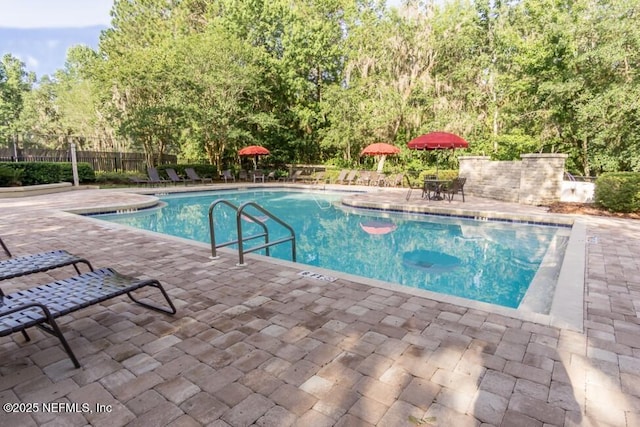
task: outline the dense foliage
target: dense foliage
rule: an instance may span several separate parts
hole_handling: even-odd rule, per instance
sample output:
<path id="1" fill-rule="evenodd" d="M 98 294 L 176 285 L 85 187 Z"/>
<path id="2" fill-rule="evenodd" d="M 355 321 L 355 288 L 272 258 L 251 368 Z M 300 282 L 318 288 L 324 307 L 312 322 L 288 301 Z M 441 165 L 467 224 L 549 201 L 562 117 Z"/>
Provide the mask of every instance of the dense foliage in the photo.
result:
<path id="1" fill-rule="evenodd" d="M 16 133 L 53 135 L 52 148 L 67 135 L 86 135 L 84 149 L 144 150 L 151 165 L 164 153 L 176 153 L 183 162 L 207 162 L 223 170 L 238 162 L 237 149 L 248 144 L 264 144 L 273 154 L 264 160 L 279 164 L 292 162 L 333 164 L 339 167 L 354 166 L 364 145 L 382 140 L 403 147 L 396 164 L 420 168 L 427 164 L 454 167 L 456 158 L 443 153 L 419 155 L 404 148 L 409 139 L 432 130 L 446 130 L 464 136 L 472 145 L 464 154 L 485 154 L 497 159 L 517 159 L 522 152 L 568 152 L 568 170 L 575 175 L 592 175 L 607 171 L 640 171 L 640 76 L 638 69 L 640 58 L 640 0 L 497 0 L 405 1 L 400 9 L 387 8 L 382 0 L 114 0 L 111 28 L 103 32 L 97 52 L 80 45 L 69 50 L 65 68 L 38 82 L 13 55 L 5 55 L 0 64 L 0 148 Z"/>
<path id="2" fill-rule="evenodd" d="M 596 182 L 595 193 L 594 195 L 596 204 L 612 212 L 640 212 L 640 173 L 630 172 L 620 172 L 618 173 L 606 173 L 601 175 Z"/>
<path id="3" fill-rule="evenodd" d="M 72 164 L 67 162 L 5 162 L 0 164 L 0 186 L 25 185 L 29 185 L 46 184 L 64 182 L 73 182 L 73 177 Z M 80 183 L 87 183 L 95 181 L 95 174 L 90 164 L 82 162 L 77 163 L 78 176 Z"/>

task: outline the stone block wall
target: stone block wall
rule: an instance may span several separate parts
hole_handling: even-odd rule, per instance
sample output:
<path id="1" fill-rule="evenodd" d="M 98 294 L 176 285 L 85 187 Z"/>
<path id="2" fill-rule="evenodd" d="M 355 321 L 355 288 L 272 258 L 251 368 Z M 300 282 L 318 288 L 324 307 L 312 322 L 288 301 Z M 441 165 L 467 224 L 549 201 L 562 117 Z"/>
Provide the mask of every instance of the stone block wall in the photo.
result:
<path id="1" fill-rule="evenodd" d="M 465 193 L 472 195 L 506 201 L 535 205 L 545 205 L 561 200 L 562 186 L 566 154 L 523 154 L 520 161 L 492 161 L 486 156 L 466 156 L 460 157 L 460 163 L 459 176 L 468 178 L 465 185 Z"/>

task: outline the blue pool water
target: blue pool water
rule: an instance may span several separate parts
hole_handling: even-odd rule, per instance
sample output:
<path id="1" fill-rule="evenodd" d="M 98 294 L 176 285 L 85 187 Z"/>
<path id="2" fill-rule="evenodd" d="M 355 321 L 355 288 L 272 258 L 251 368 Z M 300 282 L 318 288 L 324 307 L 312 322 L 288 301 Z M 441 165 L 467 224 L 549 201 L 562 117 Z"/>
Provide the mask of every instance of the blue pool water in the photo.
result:
<path id="1" fill-rule="evenodd" d="M 209 243 L 208 208 L 213 201 L 223 198 L 237 205 L 250 200 L 255 201 L 292 226 L 296 232 L 298 262 L 384 281 L 514 308 L 518 307 L 550 245 L 567 239 L 567 230 L 559 227 L 472 220 L 457 218 L 344 209 L 339 202 L 345 193 L 289 191 L 273 189 L 176 194 L 161 197 L 167 206 L 129 214 L 97 215 L 101 219 L 143 229 Z M 221 205 L 215 209 L 216 239 L 218 243 L 236 239 L 235 211 Z M 271 248 L 271 256 L 291 260 L 291 247 L 289 242 Z M 271 220 L 266 220 L 272 241 L 287 235 L 286 230 Z M 245 236 L 258 233 L 260 229 L 248 220 L 243 223 Z M 262 243 L 258 240 L 246 243 L 247 248 Z M 248 209 L 248 213 L 262 219 L 262 214 Z"/>

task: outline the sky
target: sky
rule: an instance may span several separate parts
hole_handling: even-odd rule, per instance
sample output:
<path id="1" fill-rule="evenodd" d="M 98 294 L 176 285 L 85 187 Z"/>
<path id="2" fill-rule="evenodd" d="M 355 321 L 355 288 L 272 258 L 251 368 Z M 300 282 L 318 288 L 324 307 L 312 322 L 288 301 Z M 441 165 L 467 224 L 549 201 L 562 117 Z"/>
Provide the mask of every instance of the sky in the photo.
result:
<path id="1" fill-rule="evenodd" d="M 68 28 L 100 25 L 109 27 L 110 21 L 110 10 L 114 0 L 0 0 L 0 27 L 23 28 Z"/>
<path id="2" fill-rule="evenodd" d="M 45 74 L 52 75 L 56 70 L 64 68 L 67 48 L 83 43 L 96 50 L 99 40 L 100 32 L 110 26 L 110 11 L 114 0 L 0 0 L 0 57 L 9 52 L 26 64 L 26 70 L 35 72 L 39 80 Z M 398 6 L 402 0 L 386 0 L 389 5 Z"/>
<path id="3" fill-rule="evenodd" d="M 114 0 L 0 0 L 0 57 L 10 53 L 25 63 L 26 70 L 35 72 L 39 80 L 45 74 L 52 75 L 57 69 L 63 69 L 68 48 L 81 44 L 97 49 L 100 32 L 110 26 L 110 11 Z"/>

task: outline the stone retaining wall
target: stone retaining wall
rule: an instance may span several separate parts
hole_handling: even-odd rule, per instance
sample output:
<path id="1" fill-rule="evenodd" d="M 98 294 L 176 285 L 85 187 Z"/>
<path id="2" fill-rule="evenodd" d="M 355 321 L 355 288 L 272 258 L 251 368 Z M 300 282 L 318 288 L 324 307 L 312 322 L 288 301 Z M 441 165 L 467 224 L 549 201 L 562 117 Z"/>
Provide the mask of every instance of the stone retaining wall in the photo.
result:
<path id="1" fill-rule="evenodd" d="M 460 157 L 460 165 L 459 176 L 468 178 L 465 185 L 465 193 L 472 195 L 506 201 L 534 205 L 546 205 L 560 200 L 561 196 L 565 162 L 567 154 L 521 154 L 521 161 L 492 161 L 486 156 L 466 156 Z"/>

